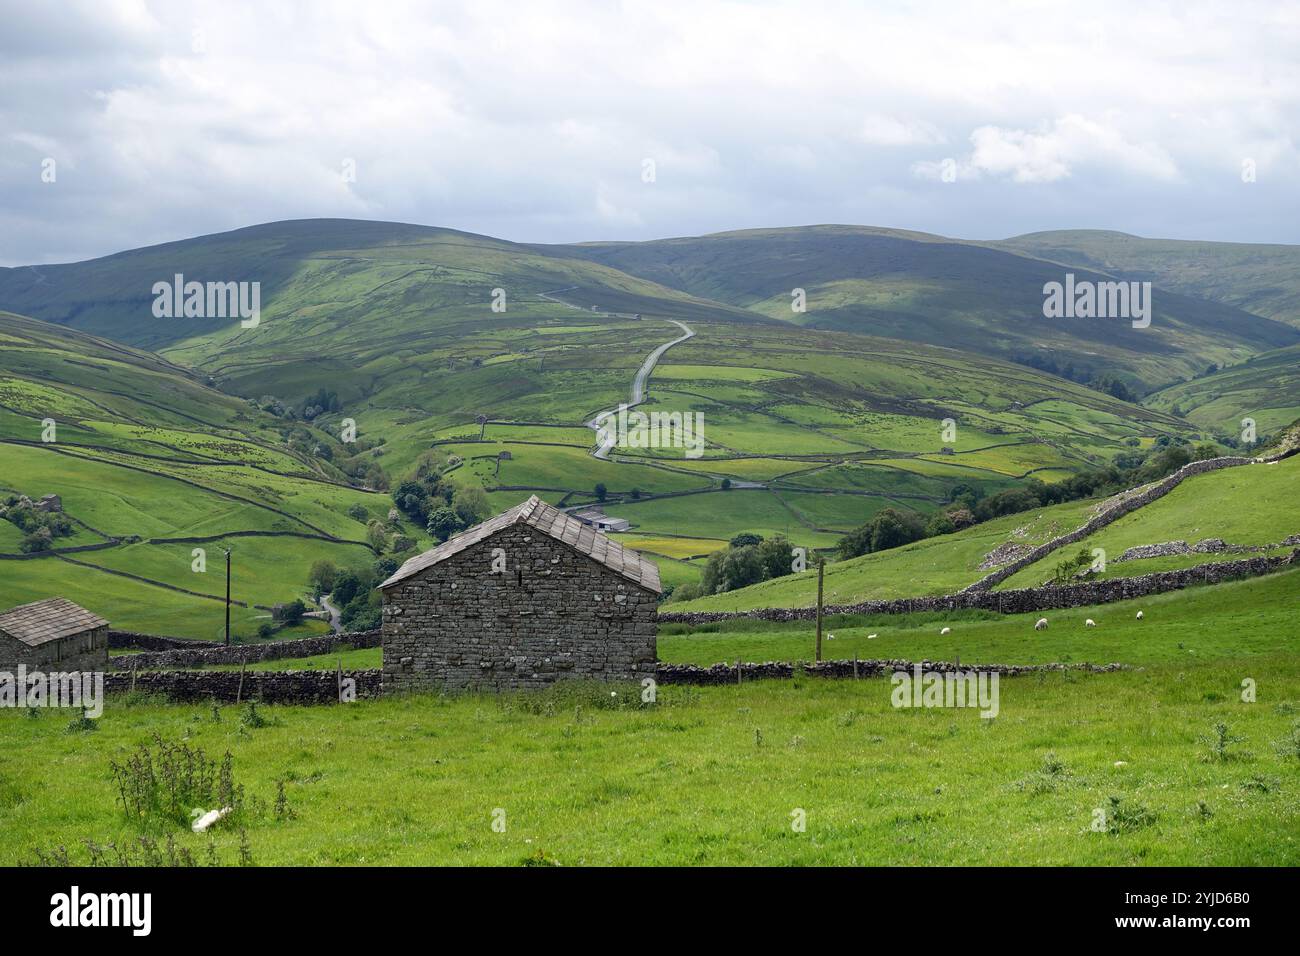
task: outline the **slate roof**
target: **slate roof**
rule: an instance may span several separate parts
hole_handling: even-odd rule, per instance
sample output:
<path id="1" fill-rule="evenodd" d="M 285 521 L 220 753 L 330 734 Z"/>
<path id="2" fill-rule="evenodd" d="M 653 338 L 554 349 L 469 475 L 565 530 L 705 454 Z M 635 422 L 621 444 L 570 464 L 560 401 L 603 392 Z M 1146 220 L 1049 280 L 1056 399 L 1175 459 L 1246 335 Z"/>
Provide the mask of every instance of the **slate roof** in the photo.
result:
<path id="1" fill-rule="evenodd" d="M 0 631 L 32 647 L 106 626 L 108 622 L 65 598 L 56 597 L 16 607 L 0 615 Z"/>
<path id="2" fill-rule="evenodd" d="M 452 538 L 440 545 L 405 562 L 380 588 L 387 588 L 428 568 L 460 552 L 495 533 L 518 523 L 526 524 L 540 532 L 575 549 L 640 586 L 657 593 L 662 593 L 658 567 L 639 553 L 627 548 L 574 517 L 533 496 L 520 504 Z"/>

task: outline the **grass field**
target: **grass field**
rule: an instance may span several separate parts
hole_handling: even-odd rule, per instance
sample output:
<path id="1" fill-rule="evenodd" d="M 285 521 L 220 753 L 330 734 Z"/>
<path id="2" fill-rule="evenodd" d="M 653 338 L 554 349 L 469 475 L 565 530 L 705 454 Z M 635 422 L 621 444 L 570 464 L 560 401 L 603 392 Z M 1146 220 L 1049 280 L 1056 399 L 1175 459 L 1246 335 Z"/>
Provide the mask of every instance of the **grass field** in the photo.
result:
<path id="1" fill-rule="evenodd" d="M 999 588 L 1034 587 L 1051 577 L 1053 566 L 1082 548 L 1104 548 L 1108 560 L 1104 577 L 1128 576 L 1246 555 L 1192 553 L 1161 561 L 1158 569 L 1145 561 L 1114 562 L 1127 548 L 1182 539 L 1192 546 L 1204 538 L 1220 538 L 1231 544 L 1252 546 L 1275 545 L 1291 535 L 1300 534 L 1300 511 L 1294 507 L 1300 488 L 1300 455 L 1272 464 L 1250 465 L 1211 472 L 1186 479 L 1165 496 L 1125 516 L 1062 552 L 1050 555 L 1006 579 Z"/>
<path id="2" fill-rule="evenodd" d="M 207 839 L 159 819 L 130 823 L 118 808 L 107 764 L 155 735 L 232 757 L 235 779 L 260 803 L 212 835 L 219 859 L 234 862 L 242 826 L 256 864 L 828 864 L 1295 865 L 1300 862 L 1300 761 L 1300 663 L 1289 603 L 1300 579 L 1299 571 L 1102 607 L 1052 613 L 1049 631 L 1033 632 L 1031 616 L 954 615 L 951 639 L 937 636 L 938 616 L 829 622 L 828 657 L 887 656 L 975 661 L 1121 660 L 1133 669 L 1103 674 L 1056 672 L 1001 680 L 997 718 L 981 719 L 973 709 L 895 709 L 888 679 L 759 681 L 708 688 L 661 687 L 653 707 L 640 704 L 640 688 L 577 684 L 517 695 L 413 696 L 330 707 L 260 707 L 263 726 L 248 725 L 240 708 L 156 703 L 147 698 L 113 697 L 92 732 L 69 732 L 67 714 L 0 711 L 0 863 L 32 862 L 35 850 L 66 846 L 74 862 L 87 858 L 83 840 L 129 842 L 144 833 L 204 856 Z M 659 643 L 665 660 L 700 661 L 809 657 L 810 628 L 740 622 L 713 629 L 670 628 Z M 375 666 L 378 648 L 253 668 Z M 283 781 L 289 815 L 273 813 L 277 785 Z M 1091 828 L 1098 807 L 1109 815 L 1107 833 Z M 1256 682 L 1257 701 L 1242 700 L 1244 679 Z M 1077 626 L 1085 613 L 1100 620 L 1097 630 Z M 790 827 L 800 810 L 807 821 L 803 833 Z"/>

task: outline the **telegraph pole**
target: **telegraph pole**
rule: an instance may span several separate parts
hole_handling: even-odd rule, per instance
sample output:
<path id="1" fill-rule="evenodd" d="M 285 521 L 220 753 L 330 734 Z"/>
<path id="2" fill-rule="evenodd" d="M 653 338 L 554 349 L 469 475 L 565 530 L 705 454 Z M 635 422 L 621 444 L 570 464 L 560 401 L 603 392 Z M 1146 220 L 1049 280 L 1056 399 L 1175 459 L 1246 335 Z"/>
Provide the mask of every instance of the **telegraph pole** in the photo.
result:
<path id="1" fill-rule="evenodd" d="M 818 581 L 816 623 L 816 662 L 822 662 L 822 633 L 823 597 L 824 556 L 819 555 L 818 566 Z"/>
<path id="2" fill-rule="evenodd" d="M 231 550 L 227 547 L 224 551 L 226 560 L 226 591 L 225 614 L 225 645 L 229 646 L 231 641 L 230 618 L 231 596 Z"/>

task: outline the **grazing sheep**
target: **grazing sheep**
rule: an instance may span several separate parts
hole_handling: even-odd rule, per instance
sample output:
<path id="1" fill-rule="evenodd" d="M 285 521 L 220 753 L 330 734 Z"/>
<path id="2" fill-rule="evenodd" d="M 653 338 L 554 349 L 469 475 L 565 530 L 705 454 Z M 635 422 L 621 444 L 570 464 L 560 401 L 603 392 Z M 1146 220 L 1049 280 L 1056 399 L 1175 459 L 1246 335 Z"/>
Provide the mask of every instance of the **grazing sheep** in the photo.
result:
<path id="1" fill-rule="evenodd" d="M 1046 630 L 1048 627 L 1048 620 L 1045 618 L 1040 618 L 1034 626 L 1035 631 L 1042 630 Z"/>
<path id="2" fill-rule="evenodd" d="M 1144 617 L 1144 613 L 1142 611 L 1138 611 L 1136 615 L 1136 619 L 1141 621 Z"/>
<path id="3" fill-rule="evenodd" d="M 941 636 L 951 634 L 951 627 L 943 627 L 940 632 Z"/>
<path id="4" fill-rule="evenodd" d="M 1095 621 L 1089 618 L 1085 620 L 1085 626 L 1089 628 L 1095 627 L 1096 625 Z"/>
<path id="5" fill-rule="evenodd" d="M 873 633 L 866 636 L 868 640 L 877 638 L 879 634 Z"/>

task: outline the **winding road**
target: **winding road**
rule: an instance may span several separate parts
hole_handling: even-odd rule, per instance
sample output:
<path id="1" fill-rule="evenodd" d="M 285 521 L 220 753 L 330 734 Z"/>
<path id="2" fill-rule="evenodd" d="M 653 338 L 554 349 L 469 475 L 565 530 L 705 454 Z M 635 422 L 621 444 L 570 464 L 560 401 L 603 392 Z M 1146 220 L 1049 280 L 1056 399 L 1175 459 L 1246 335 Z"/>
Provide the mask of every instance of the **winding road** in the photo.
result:
<path id="1" fill-rule="evenodd" d="M 659 360 L 668 349 L 693 337 L 696 333 L 682 321 L 669 319 L 669 321 L 681 328 L 684 334 L 659 346 L 648 355 L 634 378 L 629 402 L 625 405 L 601 412 L 587 422 L 586 426 L 596 431 L 600 445 L 590 453 L 597 459 L 608 460 L 608 455 L 617 442 L 616 435 L 602 432 L 602 423 L 619 412 L 622 407 L 631 408 L 641 404 L 645 399 L 645 390 L 648 379 Z"/>

